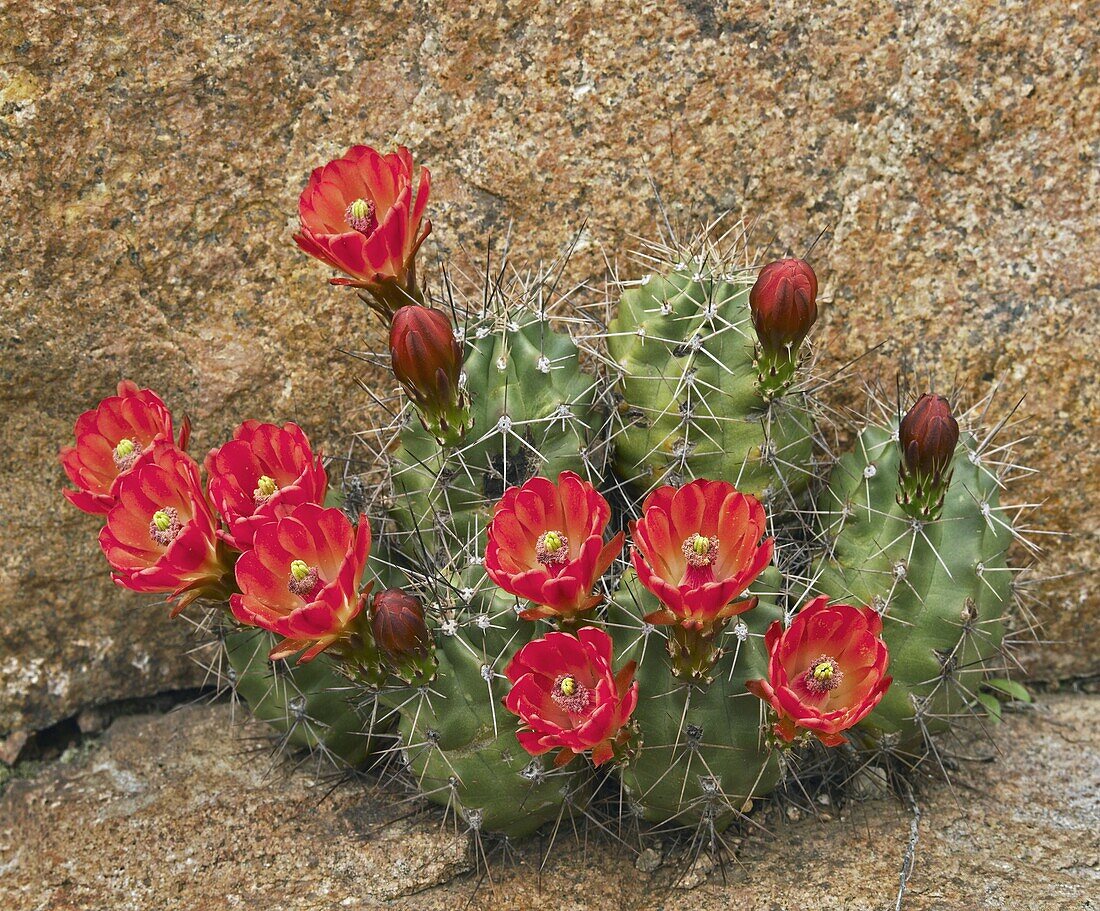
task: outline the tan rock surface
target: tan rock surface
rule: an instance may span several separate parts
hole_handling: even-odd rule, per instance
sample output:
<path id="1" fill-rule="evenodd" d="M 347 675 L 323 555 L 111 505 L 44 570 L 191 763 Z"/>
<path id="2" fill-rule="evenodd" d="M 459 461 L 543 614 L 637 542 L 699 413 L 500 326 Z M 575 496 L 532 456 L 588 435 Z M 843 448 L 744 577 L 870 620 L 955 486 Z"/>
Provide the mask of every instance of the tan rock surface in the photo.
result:
<path id="1" fill-rule="evenodd" d="M 98 700 L 177 687 L 198 679 L 183 657 L 184 626 L 167 624 L 163 610 L 112 588 L 94 544 L 95 523 L 63 505 L 55 453 L 77 415 L 127 375 L 155 387 L 196 420 L 196 449 L 215 445 L 241 417 L 296 419 L 330 452 L 339 454 L 368 408 L 350 381 L 359 368 L 336 350 L 376 340 L 354 298 L 323 285 L 324 270 L 295 251 L 289 239 L 296 195 L 310 168 L 356 141 L 408 142 L 435 172 L 435 252 L 469 247 L 512 222 L 513 249 L 522 257 L 552 251 L 588 220 L 573 279 L 599 275 L 603 250 L 620 255 L 631 232 L 652 233 L 656 217 L 649 176 L 680 215 L 707 218 L 726 208 L 755 220 L 755 241 L 802 251 L 823 228 L 830 231 L 813 255 L 829 299 L 822 334 L 838 363 L 884 340 L 877 364 L 890 375 L 896 360 L 975 384 L 1004 375 L 1009 396 L 1028 392 L 1024 411 L 1041 419 L 1041 438 L 1022 446 L 1039 473 L 1020 499 L 1045 503 L 1044 524 L 1079 536 L 1067 543 L 1051 540 L 1050 572 L 1073 574 L 1096 564 L 1100 549 L 1096 379 L 1097 195 L 1097 37 L 1088 4 L 1055 2 L 827 3 L 468 2 L 336 4 L 152 3 L 5 4 L 0 24 L 0 184 L 8 229 L 0 238 L 3 314 L 0 328 L 0 514 L 4 517 L 0 571 L 0 735 L 38 728 Z M 1100 600 L 1095 576 L 1068 575 L 1040 615 L 1054 644 L 1032 662 L 1044 677 L 1096 672 Z"/>
<path id="2" fill-rule="evenodd" d="M 416 816 L 392 788 L 372 791 L 363 783 L 347 783 L 334 791 L 268 757 L 253 726 L 231 735 L 228 705 L 189 708 L 166 716 L 136 716 L 118 721 L 91 749 L 9 785 L 0 803 L 0 904 L 11 911 L 124 911 L 262 909 L 269 911 L 390 908 L 408 911 L 447 909 L 654 909 L 770 911 L 801 908 L 876 911 L 894 907 L 912 817 L 901 805 L 883 799 L 826 810 L 827 819 L 804 818 L 747 835 L 724 874 L 705 863 L 688 873 L 674 860 L 647 874 L 636 869 L 633 854 L 590 829 L 583 844 L 562 832 L 541 875 L 538 843 L 517 845 L 503 864 L 499 849 L 492 853 L 491 877 L 480 880 L 466 842 L 433 811 Z M 992 761 L 967 765 L 952 791 L 937 785 L 923 795 L 914 867 L 903 907 L 908 911 L 974 911 L 1008 908 L 1048 911 L 1095 908 L 1100 889 L 1100 696 L 1060 695 L 1044 700 L 1035 713 L 1012 718 L 996 732 L 997 751 L 982 743 L 970 749 Z"/>

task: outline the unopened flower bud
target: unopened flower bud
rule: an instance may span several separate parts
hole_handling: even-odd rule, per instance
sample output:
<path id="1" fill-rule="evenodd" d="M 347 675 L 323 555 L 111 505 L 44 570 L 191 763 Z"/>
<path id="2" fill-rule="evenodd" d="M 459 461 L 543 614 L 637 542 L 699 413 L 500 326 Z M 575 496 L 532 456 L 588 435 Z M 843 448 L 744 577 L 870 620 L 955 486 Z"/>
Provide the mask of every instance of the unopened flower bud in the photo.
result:
<path id="1" fill-rule="evenodd" d="M 391 588 L 379 592 L 374 596 L 370 617 L 371 628 L 377 645 L 382 652 L 394 659 L 413 659 L 427 657 L 430 652 L 432 641 L 425 622 L 424 611 L 419 599 L 398 588 Z"/>
<path id="2" fill-rule="evenodd" d="M 450 319 L 439 310 L 410 304 L 398 310 L 393 318 L 390 333 L 391 360 L 394 374 L 418 410 L 426 429 L 445 445 L 459 442 L 469 426 L 469 413 L 460 380 L 462 365 L 462 349 L 456 338 Z"/>
<path id="3" fill-rule="evenodd" d="M 940 395 L 924 394 L 902 419 L 899 430 L 899 440 L 906 466 L 910 472 L 937 479 L 944 474 L 950 465 L 959 439 L 960 432 L 958 423 L 952 414 L 949 402 Z"/>
<path id="4" fill-rule="evenodd" d="M 752 321 L 762 348 L 765 352 L 776 354 L 788 350 L 793 354 L 799 347 L 817 319 L 817 278 L 809 264 L 801 259 L 790 258 L 769 263 L 761 270 L 749 296 Z"/>
<path id="5" fill-rule="evenodd" d="M 952 413 L 950 403 L 941 396 L 924 393 L 902 419 L 899 428 L 899 444 L 902 456 L 902 465 L 900 470 L 898 502 L 915 516 L 924 517 L 934 516 L 942 504 L 951 474 L 950 470 L 960 434 L 959 425 Z"/>

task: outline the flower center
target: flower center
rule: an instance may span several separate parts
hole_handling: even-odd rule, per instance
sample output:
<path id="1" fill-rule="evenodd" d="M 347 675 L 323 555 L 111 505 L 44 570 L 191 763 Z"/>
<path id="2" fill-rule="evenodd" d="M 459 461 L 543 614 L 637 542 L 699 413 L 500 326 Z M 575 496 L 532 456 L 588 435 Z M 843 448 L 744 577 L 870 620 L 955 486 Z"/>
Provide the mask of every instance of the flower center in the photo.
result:
<path id="1" fill-rule="evenodd" d="M 292 593 L 307 600 L 312 596 L 319 584 L 319 575 L 317 569 L 308 565 L 304 560 L 296 559 L 291 562 L 288 584 L 288 590 Z"/>
<path id="2" fill-rule="evenodd" d="M 269 501 L 278 489 L 278 486 L 274 479 L 267 475 L 263 475 L 258 479 L 256 488 L 254 491 L 254 501 L 258 507 Z"/>
<path id="3" fill-rule="evenodd" d="M 179 519 L 178 512 L 174 507 L 165 507 L 152 514 L 149 530 L 151 539 L 160 545 L 166 547 L 173 542 L 182 530 L 182 524 Z"/>
<path id="4" fill-rule="evenodd" d="M 813 662 L 806 672 L 804 680 L 807 690 L 816 695 L 822 695 L 836 689 L 842 681 L 844 675 L 835 659 L 826 655 L 822 655 Z"/>
<path id="5" fill-rule="evenodd" d="M 551 698 L 562 709 L 574 714 L 583 714 L 590 708 L 592 700 L 592 692 L 572 675 L 562 675 L 557 678 L 551 691 Z"/>
<path id="6" fill-rule="evenodd" d="M 345 221 L 356 231 L 368 236 L 374 232 L 378 225 L 375 205 L 373 201 L 360 198 L 352 202 L 345 211 Z"/>
<path id="7" fill-rule="evenodd" d="M 123 438 L 118 443 L 113 452 L 113 457 L 117 468 L 120 473 L 127 471 L 133 465 L 141 451 L 133 439 Z"/>
<path id="8" fill-rule="evenodd" d="M 553 530 L 542 533 L 536 543 L 536 555 L 539 562 L 545 565 L 552 564 L 562 564 L 568 561 L 568 538 L 559 531 Z"/>
<path id="9" fill-rule="evenodd" d="M 719 542 L 717 537 L 707 537 L 700 534 L 694 534 L 686 539 L 682 546 L 682 550 L 688 562 L 691 567 L 700 568 L 712 565 L 717 558 Z"/>

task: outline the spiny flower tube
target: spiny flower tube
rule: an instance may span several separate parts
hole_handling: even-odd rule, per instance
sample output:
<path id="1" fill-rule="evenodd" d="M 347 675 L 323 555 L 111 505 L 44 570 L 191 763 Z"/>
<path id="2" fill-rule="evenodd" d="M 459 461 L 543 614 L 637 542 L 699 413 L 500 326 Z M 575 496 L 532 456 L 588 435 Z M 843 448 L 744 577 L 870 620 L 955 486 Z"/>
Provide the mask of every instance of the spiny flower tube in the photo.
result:
<path id="1" fill-rule="evenodd" d="M 461 385 L 462 348 L 456 338 L 450 318 L 440 311 L 417 305 L 410 305 L 400 308 L 393 318 L 390 330 L 391 361 L 394 374 L 417 409 L 424 427 L 444 446 L 459 444 L 472 423 L 466 395 Z"/>
<path id="2" fill-rule="evenodd" d="M 593 627 L 582 627 L 575 635 L 556 631 L 528 643 L 517 652 L 504 672 L 513 685 L 504 701 L 507 708 L 522 719 L 525 727 L 516 734 L 526 752 L 536 756 L 559 749 L 554 765 L 565 765 L 576 755 L 591 751 L 592 761 L 598 767 L 614 757 L 616 748 L 626 745 L 630 732 L 626 726 L 638 702 L 638 684 L 633 680 L 636 663 L 630 662 L 616 673 L 612 669 L 612 640 L 606 632 Z"/>
<path id="3" fill-rule="evenodd" d="M 950 403 L 941 396 L 924 393 L 902 419 L 899 426 L 899 445 L 902 455 L 899 477 L 898 503 L 914 518 L 935 518 L 942 507 L 945 494 L 951 478 L 951 465 L 960 434 L 959 425 L 952 413 Z"/>
<path id="4" fill-rule="evenodd" d="M 591 484 L 569 470 L 559 474 L 557 485 L 545 478 L 535 476 L 520 487 L 510 487 L 496 506 L 488 530 L 484 565 L 488 575 L 503 590 L 534 605 L 520 613 L 525 620 L 554 617 L 573 620 L 600 604 L 602 596 L 593 594 L 593 587 L 623 548 L 624 536 L 621 532 L 605 545 L 603 535 L 611 515 L 608 503 Z"/>
<path id="5" fill-rule="evenodd" d="M 827 746 L 837 746 L 848 741 L 842 732 L 854 726 L 873 710 L 890 686 L 892 678 L 886 675 L 888 660 L 887 648 L 881 637 L 882 619 L 873 608 L 828 603 L 828 596 L 819 596 L 803 607 L 785 631 L 781 621 L 774 622 L 767 631 L 765 641 L 769 654 L 769 679 L 752 680 L 745 683 L 750 692 L 771 705 L 778 717 L 774 730 L 778 737 L 788 743 L 807 730 Z"/>
<path id="6" fill-rule="evenodd" d="M 799 349 L 817 318 L 817 278 L 811 266 L 802 259 L 791 258 L 770 262 L 761 270 L 749 296 L 751 318 L 759 340 L 758 359 L 760 389 L 767 396 L 779 394 L 790 385 L 796 369 Z"/>
<path id="7" fill-rule="evenodd" d="M 197 463 L 169 440 L 157 440 L 130 472 L 119 480 L 116 502 L 109 512 L 98 540 L 113 570 L 113 580 L 122 587 L 139 592 L 166 592 L 177 601 L 173 616 L 197 598 L 225 601 L 230 591 L 233 553 L 217 539 L 215 516 L 202 490 Z"/>
<path id="8" fill-rule="evenodd" d="M 375 300 L 372 305 L 387 323 L 401 306 L 424 301 L 415 279 L 415 255 L 431 230 L 431 222 L 423 220 L 430 193 L 430 172 L 422 167 L 414 194 L 414 165 L 409 149 L 402 147 L 386 156 L 362 144 L 351 148 L 344 156 L 314 170 L 299 200 L 300 228 L 294 239 L 302 250 L 350 277 L 331 279 L 332 283 L 364 288 Z"/>
<path id="9" fill-rule="evenodd" d="M 364 516 L 356 528 L 340 509 L 304 504 L 256 531 L 252 549 L 243 554 L 236 564 L 236 579 L 240 592 L 229 599 L 233 615 L 244 624 L 263 628 L 284 638 L 270 652 L 271 659 L 284 658 L 303 651 L 298 663 L 308 661 L 343 638 L 350 642 L 360 635 L 351 625 L 362 611 L 371 586 L 359 590 L 371 547 L 371 531 Z"/>
<path id="10" fill-rule="evenodd" d="M 103 399 L 97 407 L 80 415 L 74 426 L 76 445 L 61 448 L 60 459 L 67 476 L 78 489 L 63 491 L 66 499 L 86 513 L 106 515 L 116 501 L 118 481 L 133 468 L 139 457 L 159 439 L 173 440 L 173 418 L 163 400 L 150 389 L 139 389 L 133 381 L 123 380 L 118 385 L 116 395 Z M 186 449 L 190 424 L 185 420 L 180 432 L 179 449 Z"/>
<path id="11" fill-rule="evenodd" d="M 205 460 L 209 496 L 227 526 L 219 535 L 232 546 L 245 551 L 251 546 L 257 529 L 304 503 L 323 504 L 327 490 L 327 476 L 320 456 L 313 454 L 308 438 L 298 425 L 290 422 L 282 426 L 250 420 L 236 428 L 231 440 L 208 454 Z"/>

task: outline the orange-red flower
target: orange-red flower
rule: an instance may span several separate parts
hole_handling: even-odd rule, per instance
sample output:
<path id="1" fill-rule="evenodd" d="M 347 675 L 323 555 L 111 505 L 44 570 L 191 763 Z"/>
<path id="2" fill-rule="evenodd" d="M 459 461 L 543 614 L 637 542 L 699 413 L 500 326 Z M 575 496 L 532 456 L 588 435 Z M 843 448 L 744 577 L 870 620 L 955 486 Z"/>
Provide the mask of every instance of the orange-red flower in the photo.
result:
<path id="1" fill-rule="evenodd" d="M 350 277 L 332 279 L 333 284 L 344 284 L 366 289 L 377 299 L 379 311 L 387 321 L 401 305 L 422 301 L 415 279 L 415 255 L 431 229 L 431 223 L 423 218 L 430 194 L 430 172 L 422 167 L 414 196 L 414 165 L 409 149 L 402 147 L 386 156 L 367 146 L 354 146 L 342 157 L 314 170 L 299 200 L 300 229 L 294 238 L 301 249 Z"/>
<path id="2" fill-rule="evenodd" d="M 349 633 L 352 622 L 362 611 L 371 586 L 359 589 L 370 551 L 371 531 L 364 516 L 356 528 L 341 510 L 306 503 L 256 531 L 252 549 L 242 555 L 236 564 L 236 580 L 241 593 L 231 596 L 231 611 L 240 622 L 267 630 L 285 638 L 270 651 L 271 659 L 286 657 L 305 650 L 299 662 L 310 660 Z"/>
<path id="3" fill-rule="evenodd" d="M 598 766 L 612 758 L 615 746 L 625 742 L 629 735 L 626 725 L 638 702 L 638 685 L 633 679 L 636 662 L 630 662 L 616 674 L 612 668 L 612 641 L 606 632 L 593 627 L 583 627 L 575 635 L 555 631 L 528 643 L 517 652 L 504 672 L 513 685 L 505 700 L 505 706 L 523 720 L 526 728 L 517 732 L 517 739 L 527 752 L 536 756 L 561 748 L 554 764 L 563 765 L 576 755 L 591 750 L 593 763 Z"/>
<path id="4" fill-rule="evenodd" d="M 730 482 L 696 480 L 682 487 L 663 486 L 652 492 L 644 501 L 642 518 L 632 525 L 633 547 L 632 560 L 640 581 L 662 602 L 663 608 L 645 617 L 649 623 L 676 624 L 705 633 L 726 619 L 755 607 L 756 599 L 737 600 L 771 561 L 774 540 L 764 538 L 766 519 L 763 507 L 754 497 L 738 492 Z"/>
<path id="5" fill-rule="evenodd" d="M 323 504 L 327 490 L 327 477 L 320 455 L 314 456 L 307 437 L 298 425 L 290 422 L 282 426 L 250 420 L 236 428 L 231 440 L 208 454 L 205 461 L 209 496 L 227 526 L 219 535 L 238 550 L 250 548 L 257 529 L 303 503 Z"/>
<path id="6" fill-rule="evenodd" d="M 113 570 L 113 580 L 122 587 L 139 592 L 168 592 L 169 600 L 178 599 L 173 615 L 199 597 L 223 601 L 228 595 L 226 575 L 231 571 L 232 556 L 216 536 L 216 520 L 200 484 L 198 464 L 168 439 L 159 439 L 118 483 L 116 504 L 109 511 L 98 540 Z"/>
<path id="7" fill-rule="evenodd" d="M 118 384 L 117 395 L 104 398 L 97 407 L 80 415 L 75 424 L 76 445 L 61 448 L 60 459 L 67 476 L 78 489 L 62 491 L 67 499 L 79 509 L 92 514 L 106 514 L 116 502 L 118 480 L 130 471 L 141 455 L 158 439 L 173 440 L 173 417 L 161 398 L 150 389 L 139 389 L 132 381 L 124 380 Z M 179 449 L 186 449 L 190 424 L 185 420 L 180 432 Z"/>
<path id="8" fill-rule="evenodd" d="M 842 732 L 854 726 L 874 709 L 890 686 L 892 678 L 886 675 L 888 660 L 887 647 L 881 637 L 882 621 L 875 609 L 841 604 L 829 605 L 827 596 L 819 596 L 802 608 L 785 631 L 781 621 L 774 622 L 768 630 L 765 639 L 769 654 L 769 679 L 748 681 L 746 685 L 750 692 L 769 703 L 779 715 L 774 732 L 786 742 L 792 742 L 801 731 L 809 731 L 827 746 L 837 746 L 847 741 Z"/>
<path id="9" fill-rule="evenodd" d="M 622 549 L 624 536 L 621 532 L 605 545 L 602 537 L 610 517 L 610 506 L 592 485 L 568 470 L 559 475 L 557 485 L 545 478 L 535 476 L 520 487 L 510 487 L 498 503 L 487 531 L 487 545 L 484 564 L 487 574 L 504 591 L 535 604 L 520 615 L 524 618 L 569 617 L 582 614 L 601 602 L 601 596 L 593 594 L 593 587 Z"/>

